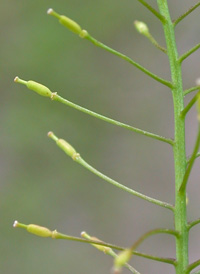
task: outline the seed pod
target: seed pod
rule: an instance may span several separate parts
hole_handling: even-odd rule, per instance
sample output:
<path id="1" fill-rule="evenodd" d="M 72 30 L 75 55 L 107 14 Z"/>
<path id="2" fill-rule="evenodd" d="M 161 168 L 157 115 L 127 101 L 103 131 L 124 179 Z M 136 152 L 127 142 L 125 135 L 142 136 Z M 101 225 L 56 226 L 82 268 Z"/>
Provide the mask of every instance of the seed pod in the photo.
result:
<path id="1" fill-rule="evenodd" d="M 30 233 L 34 234 L 41 237 L 51 237 L 52 233 L 48 228 L 32 224 L 29 224 L 27 227 L 27 231 Z"/>
<path id="2" fill-rule="evenodd" d="M 45 86 L 41 84 L 31 80 L 27 82 L 26 86 L 30 89 L 38 93 L 39 95 L 47 97 L 51 97 L 52 96 L 52 92 Z"/>
<path id="3" fill-rule="evenodd" d="M 121 252 L 119 254 L 115 259 L 114 263 L 114 267 L 117 269 L 121 269 L 130 259 L 132 255 L 132 250 L 130 249 L 126 249 Z"/>
<path id="4" fill-rule="evenodd" d="M 76 155 L 76 151 L 69 143 L 62 139 L 58 139 L 56 142 L 59 147 L 68 155 L 73 158 L 74 155 Z"/>
<path id="5" fill-rule="evenodd" d="M 79 35 L 80 34 L 82 30 L 80 26 L 81 25 L 79 25 L 74 21 L 67 17 L 63 15 L 61 15 L 59 21 L 60 23 L 66 27 L 71 31 Z"/>

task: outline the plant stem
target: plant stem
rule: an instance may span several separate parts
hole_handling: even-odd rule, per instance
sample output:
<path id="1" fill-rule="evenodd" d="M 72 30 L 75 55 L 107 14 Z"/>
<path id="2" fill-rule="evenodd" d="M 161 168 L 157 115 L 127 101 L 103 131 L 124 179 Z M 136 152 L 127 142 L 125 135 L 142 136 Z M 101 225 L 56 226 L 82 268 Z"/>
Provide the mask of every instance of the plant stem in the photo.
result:
<path id="1" fill-rule="evenodd" d="M 155 80 L 170 88 L 172 87 L 172 83 L 166 80 L 161 78 L 148 70 L 127 56 L 107 46 L 95 39 L 91 36 L 89 34 L 84 38 L 86 39 L 93 43 L 95 45 L 102 48 L 107 51 L 125 60 L 136 67 L 137 68 Z"/>
<path id="2" fill-rule="evenodd" d="M 80 157 L 74 160 L 89 170 L 93 173 L 101 178 L 106 181 L 121 189 L 126 191 L 133 195 L 145 200 L 149 202 L 160 206 L 171 210 L 173 211 L 174 209 L 173 205 L 170 204 L 156 199 L 152 198 L 134 190 L 127 187 L 121 184 L 107 176 L 103 174 L 91 166 Z"/>
<path id="3" fill-rule="evenodd" d="M 144 234 L 132 245 L 131 249 L 134 250 L 146 239 L 151 236 L 157 234 L 161 234 L 161 233 L 165 234 L 169 234 L 175 236 L 175 237 L 179 237 L 179 233 L 177 231 L 169 229 L 163 229 L 159 228 L 161 229 L 156 229 L 149 231 Z"/>
<path id="4" fill-rule="evenodd" d="M 57 232 L 57 237 L 56 235 L 55 239 L 60 239 L 76 241 L 80 242 L 93 244 L 100 245 L 112 248 L 113 249 L 121 251 L 125 250 L 126 248 L 118 246 L 104 242 L 94 241 L 84 239 L 77 237 L 70 236 Z M 154 256 L 147 254 L 135 251 L 133 251 L 133 253 L 134 255 L 148 259 L 157 261 L 169 264 L 176 265 L 176 261 L 174 259 L 170 258 L 166 258 Z"/>
<path id="5" fill-rule="evenodd" d="M 107 255 L 109 255 L 116 259 L 119 256 L 112 250 L 114 249 L 108 248 L 104 246 L 99 247 L 98 245 L 90 244 L 99 250 L 104 252 Z M 103 241 L 96 238 L 97 237 L 92 237 L 85 232 L 82 232 L 81 235 L 84 238 L 90 240 L 99 240 L 100 242 L 104 242 Z M 129 269 L 132 273 L 136 274 L 140 274 L 137 270 L 127 263 L 123 266 Z"/>
<path id="6" fill-rule="evenodd" d="M 186 187 L 189 177 L 190 174 L 194 163 L 196 158 L 197 153 L 200 145 L 200 125 L 199 123 L 197 136 L 196 140 L 192 155 L 191 155 L 190 159 L 188 163 L 187 169 L 186 169 L 182 183 L 180 187 L 180 192 L 184 192 L 186 189 Z"/>
<path id="7" fill-rule="evenodd" d="M 189 230 L 196 225 L 200 223 L 200 218 L 196 220 L 188 223 L 188 228 Z"/>
<path id="8" fill-rule="evenodd" d="M 58 146 L 69 156 L 76 162 L 80 164 L 84 167 L 88 169 L 90 171 L 104 180 L 125 191 L 140 198 L 160 206 L 169 209 L 173 211 L 174 209 L 173 205 L 150 197 L 142 194 L 127 187 L 123 185 L 103 174 L 94 168 L 85 161 L 82 158 L 79 153 L 76 152 L 76 151 L 69 143 L 62 139 L 59 139 L 54 133 L 50 131 L 48 134 L 48 137 L 55 141 Z"/>
<path id="9" fill-rule="evenodd" d="M 177 260 L 176 269 L 176 274 L 186 274 L 185 270 L 188 264 L 188 234 L 187 221 L 186 198 L 186 191 L 180 192 L 179 189 L 183 180 L 186 168 L 185 138 L 185 123 L 184 119 L 180 114 L 184 107 L 184 99 L 182 84 L 182 78 L 181 65 L 179 61 L 174 31 L 174 25 L 171 20 L 169 11 L 168 6 L 167 0 L 157 0 L 160 12 L 166 19 L 166 21 L 163 25 L 166 41 L 170 65 L 172 82 L 173 86 L 172 91 L 174 107 L 174 147 L 174 157 L 175 179 L 175 210 L 174 212 L 175 230 L 180 233 L 180 237 L 176 237 L 176 256 Z"/>
<path id="10" fill-rule="evenodd" d="M 135 132 L 149 137 L 155 139 L 159 140 L 163 142 L 168 143 L 172 145 L 174 143 L 172 139 L 169 139 L 153 133 L 142 130 L 120 122 L 102 115 L 87 109 L 69 101 L 56 94 L 51 99 L 62 103 L 66 105 L 74 108 L 85 113 L 90 115 L 94 117 L 102 120 L 107 122 L 124 128 Z"/>
<path id="11" fill-rule="evenodd" d="M 200 86 L 193 86 L 195 87 L 191 87 L 191 88 L 186 90 L 182 93 L 184 93 L 184 96 L 194 91 L 199 90 L 200 90 Z"/>
<path id="12" fill-rule="evenodd" d="M 181 112 L 181 116 L 184 118 L 188 112 L 190 110 L 197 100 L 199 95 L 197 93 L 191 100 L 188 104 Z"/>
<path id="13" fill-rule="evenodd" d="M 194 262 L 187 267 L 186 274 L 188 274 L 195 268 L 200 265 L 200 260 L 198 260 Z M 199 273 L 198 271 L 197 273 Z M 194 272 L 193 274 L 195 274 Z"/>
<path id="14" fill-rule="evenodd" d="M 188 57 L 193 53 L 200 48 L 200 43 L 198 44 L 185 53 L 179 58 L 179 62 L 181 63 Z"/>
<path id="15" fill-rule="evenodd" d="M 174 26 L 175 26 L 187 16 L 199 6 L 200 6 L 200 0 L 196 5 L 192 6 L 188 11 L 183 14 L 174 21 Z"/>
<path id="16" fill-rule="evenodd" d="M 165 20 L 165 17 L 163 16 L 158 12 L 150 5 L 147 3 L 145 2 L 147 1 L 141 0 L 136 0 L 139 2 L 143 5 L 151 12 L 153 13 L 151 14 L 153 14 L 162 22 L 166 21 Z"/>

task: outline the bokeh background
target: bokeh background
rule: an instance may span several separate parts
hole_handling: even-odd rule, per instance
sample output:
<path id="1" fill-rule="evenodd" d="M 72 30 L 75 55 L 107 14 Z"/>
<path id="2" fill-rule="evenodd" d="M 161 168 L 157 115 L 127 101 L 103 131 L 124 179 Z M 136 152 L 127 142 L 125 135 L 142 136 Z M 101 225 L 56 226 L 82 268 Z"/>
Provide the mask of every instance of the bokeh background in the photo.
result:
<path id="1" fill-rule="evenodd" d="M 33 273 L 64 274 L 89 273 L 96 274 L 109 273 L 112 266 L 112 259 L 89 245 L 74 242 L 39 238 L 21 229 L 12 229 L 14 219 L 27 224 L 34 223 L 48 227 L 73 236 L 79 236 L 82 230 L 105 241 L 124 246 L 130 246 L 142 234 L 151 229 L 162 227 L 173 228 L 173 218 L 170 211 L 156 206 L 115 188 L 89 172 L 66 156 L 46 135 L 49 129 L 72 144 L 85 160 L 104 173 L 129 187 L 158 199 L 174 203 L 174 178 L 172 150 L 169 145 L 106 123 L 58 103 L 39 96 L 24 87 L 13 82 L 14 77 L 18 76 L 26 80 L 34 80 L 44 84 L 65 98 L 97 112 L 137 127 L 169 137 L 173 137 L 173 108 L 170 90 L 142 73 L 131 65 L 71 33 L 57 22 L 55 18 L 46 15 L 47 9 L 51 7 L 77 21 L 85 29 L 97 39 L 131 57 L 163 78 L 170 79 L 168 60 L 164 54 L 160 52 L 146 39 L 138 34 L 133 26 L 133 20 L 141 20 L 147 23 L 153 35 L 161 44 L 165 45 L 162 28 L 158 20 L 136 0 L 116 1 L 73 0 L 61 1 L 2 0 L 0 14 L 0 72 L 1 80 L 0 91 L 1 95 L 0 120 L 1 131 L 0 154 L 0 225 L 1 229 L 0 238 L 0 272 L 22 274 Z M 198 9 L 177 26 L 176 31 L 178 48 L 180 55 L 199 42 L 200 33 Z M 139 251 L 161 256 L 174 257 L 174 237 L 162 235 L 152 237 L 139 247 Z M 189 204 L 188 215 L 189 220 L 199 217 L 199 160 L 193 170 L 188 189 Z M 142 274 L 165 274 L 174 273 L 173 267 L 134 256 L 131 262 Z M 183 80 L 185 89 L 195 85 L 195 79 L 200 76 L 199 51 L 183 62 Z M 187 154 L 191 153 L 196 134 L 196 113 L 194 107 L 187 119 Z M 172 16 L 174 19 L 198 1 L 193 0 L 168 0 Z M 200 227 L 194 227 L 190 237 L 190 260 L 199 259 L 200 243 L 199 239 Z M 156 8 L 156 0 L 147 1 Z M 187 95 L 186 102 L 191 99 L 191 95 Z M 122 273 L 130 273 L 126 270 Z"/>

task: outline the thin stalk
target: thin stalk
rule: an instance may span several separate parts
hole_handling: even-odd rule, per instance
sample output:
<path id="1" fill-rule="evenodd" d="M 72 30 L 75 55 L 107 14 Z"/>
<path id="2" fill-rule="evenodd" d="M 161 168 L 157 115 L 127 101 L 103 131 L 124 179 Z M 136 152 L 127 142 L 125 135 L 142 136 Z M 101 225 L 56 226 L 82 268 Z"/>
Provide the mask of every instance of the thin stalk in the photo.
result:
<path id="1" fill-rule="evenodd" d="M 191 157 L 191 154 L 187 159 L 187 166 L 190 161 Z M 196 158 L 200 157 L 200 152 L 197 153 L 195 158 Z"/>
<path id="2" fill-rule="evenodd" d="M 200 218 L 196 220 L 188 223 L 188 228 L 189 230 L 193 227 L 198 224 L 200 224 Z"/>
<path id="3" fill-rule="evenodd" d="M 186 191 L 180 192 L 179 191 L 185 173 L 186 167 L 185 139 L 185 123 L 184 118 L 182 118 L 180 114 L 184 107 L 184 98 L 182 84 L 182 78 L 181 65 L 179 61 L 175 37 L 174 28 L 175 24 L 172 23 L 169 12 L 167 0 L 157 0 L 158 5 L 160 12 L 166 19 L 166 21 L 163 25 L 164 30 L 165 34 L 170 66 L 172 82 L 173 87 L 172 91 L 174 107 L 174 144 L 173 148 L 174 156 L 175 180 L 175 209 L 174 214 L 175 230 L 180 233 L 180 237 L 176 237 L 176 256 L 177 260 L 176 269 L 176 274 L 186 274 L 185 270 L 188 264 L 188 234 L 187 221 L 186 198 Z"/>
<path id="4" fill-rule="evenodd" d="M 54 94 L 51 99 L 57 101 L 66 105 L 74 108 L 80 111 L 90 115 L 94 117 L 102 120 L 109 123 L 129 130 L 146 136 L 151 138 L 156 139 L 169 144 L 172 145 L 174 143 L 172 139 L 169 139 L 153 133 L 142 130 L 124 123 L 122 123 L 113 119 L 107 117 L 92 111 L 78 105 L 69 101 L 54 93 Z"/>
<path id="5" fill-rule="evenodd" d="M 200 0 L 198 3 L 193 6 L 187 11 L 175 20 L 174 20 L 173 24 L 174 22 L 174 26 L 175 26 L 187 16 L 192 12 L 198 7 L 200 6 Z"/>
<path id="6" fill-rule="evenodd" d="M 110 183 L 119 188 L 131 194 L 147 201 L 155 204 L 173 211 L 174 207 L 170 204 L 150 197 L 142 194 L 127 187 L 123 185 L 103 174 L 94 168 L 81 158 L 80 154 L 76 152 L 76 151 L 69 143 L 62 139 L 59 139 L 54 133 L 50 131 L 48 134 L 48 137 L 55 141 L 58 146 L 69 156 L 76 162 L 80 164 L 96 175 L 109 183 Z"/>
<path id="7" fill-rule="evenodd" d="M 59 234 L 56 238 L 56 239 L 60 239 L 76 241 L 80 242 L 85 243 L 95 244 L 104 246 L 109 247 L 116 250 L 122 251 L 126 249 L 127 248 L 120 247 L 116 245 L 110 244 L 105 242 L 101 243 L 99 241 L 95 241 L 87 240 L 77 237 L 73 237 L 59 233 L 57 234 Z M 170 258 L 166 258 L 154 256 L 147 254 L 135 251 L 133 251 L 133 253 L 134 255 L 148 259 L 157 261 L 169 264 L 175 265 L 176 263 L 174 259 Z"/>
<path id="8" fill-rule="evenodd" d="M 191 100 L 188 104 L 181 112 L 181 117 L 183 117 L 184 118 L 188 112 L 190 110 L 197 100 L 199 96 L 199 94 L 196 94 Z"/>
<path id="9" fill-rule="evenodd" d="M 168 234 L 172 235 L 176 237 L 180 237 L 179 232 L 175 231 L 176 230 L 166 229 L 155 229 L 150 231 L 149 231 L 144 234 L 132 245 L 131 249 L 134 250 L 146 239 L 153 235 L 158 234 Z"/>
<path id="10" fill-rule="evenodd" d="M 179 58 L 179 62 L 181 63 L 188 57 L 193 53 L 200 48 L 200 43 L 198 44 L 185 53 Z"/>
<path id="11" fill-rule="evenodd" d="M 147 3 L 145 2 L 147 1 L 141 0 L 136 0 L 139 2 L 143 5 L 153 14 L 162 22 L 166 21 L 165 20 L 165 17 L 163 16 L 150 5 Z"/>
<path id="12" fill-rule="evenodd" d="M 97 249 L 103 252 L 104 252 L 104 254 L 112 256 L 115 260 L 118 256 L 113 250 L 113 249 L 103 246 L 102 246 L 91 244 L 93 246 Z M 96 238 L 97 237 L 92 237 L 85 232 L 82 232 L 81 235 L 83 238 L 90 240 L 98 240 L 103 243 L 103 241 Z M 132 273 L 136 274 L 140 274 L 137 270 L 127 263 L 123 266 L 125 267 L 131 271 Z"/>
<path id="13" fill-rule="evenodd" d="M 20 77 L 15 77 L 14 81 L 21 84 L 25 85 L 30 89 L 43 96 L 51 98 L 51 100 L 54 100 L 62 103 L 68 106 L 72 107 L 76 109 L 92 116 L 99 119 L 103 120 L 107 122 L 127 129 L 138 133 L 152 138 L 155 139 L 168 143 L 172 145 L 174 144 L 173 140 L 171 139 L 166 138 L 159 135 L 148 132 L 128 125 L 99 114 L 82 107 L 63 98 L 56 93 L 58 92 L 52 92 L 45 86 L 34 81 L 25 81 L 19 78 Z"/>
<path id="14" fill-rule="evenodd" d="M 91 166 L 80 157 L 74 160 L 99 177 L 106 181 L 123 190 L 131 194 L 149 202 L 165 208 L 169 209 L 173 211 L 174 209 L 173 205 L 170 204 L 153 198 L 136 191 L 125 186 L 121 184 L 107 176 L 103 174 Z"/>
<path id="15" fill-rule="evenodd" d="M 164 53 L 167 54 L 167 49 L 166 48 L 161 46 L 154 38 L 150 33 L 148 37 L 147 37 L 153 45 Z"/>
<path id="16" fill-rule="evenodd" d="M 134 255 L 148 259 L 161 262 L 169 264 L 176 266 L 177 263 L 175 259 L 173 258 L 167 258 L 159 257 L 151 255 L 144 253 L 139 252 L 137 251 L 133 251 L 133 255 Z"/>
<path id="17" fill-rule="evenodd" d="M 97 240 L 95 240 L 83 239 L 79 237 L 76 237 L 64 234 L 61 233 L 56 230 L 52 231 L 50 229 L 36 225 L 33 224 L 27 225 L 20 223 L 16 220 L 13 225 L 13 227 L 17 228 L 17 227 L 25 229 L 30 233 L 34 234 L 40 237 L 50 237 L 53 239 L 61 239 L 79 242 L 93 244 L 93 245 L 105 247 L 110 248 L 121 251 L 126 250 L 126 248 L 111 244 Z M 137 256 L 143 257 L 149 259 L 166 263 L 170 264 L 175 265 L 176 263 L 174 259 L 168 258 L 158 257 L 147 254 L 134 251 L 133 253 Z"/>
<path id="18" fill-rule="evenodd" d="M 195 161 L 196 157 L 200 144 L 200 123 L 199 123 L 197 136 L 195 144 L 193 151 L 193 152 L 188 163 L 188 165 L 184 175 L 183 181 L 180 187 L 180 192 L 184 192 L 186 188 L 189 177 L 193 166 Z"/>
<path id="19" fill-rule="evenodd" d="M 186 270 L 186 274 L 188 274 L 194 269 L 198 266 L 200 265 L 200 260 L 198 260 L 194 262 L 188 266 Z"/>
<path id="20" fill-rule="evenodd" d="M 123 59 L 133 65 L 140 70 L 146 74 L 150 77 L 166 86 L 170 88 L 172 87 L 172 83 L 162 78 L 161 78 L 155 74 L 151 72 L 127 56 L 107 46 L 95 39 L 91 36 L 89 34 L 84 38 L 86 39 L 93 43 L 95 45 Z"/>
<path id="21" fill-rule="evenodd" d="M 186 90 L 183 92 L 184 96 L 194 91 L 200 90 L 200 86 L 193 86 L 195 87 L 191 87 L 191 88 Z"/>

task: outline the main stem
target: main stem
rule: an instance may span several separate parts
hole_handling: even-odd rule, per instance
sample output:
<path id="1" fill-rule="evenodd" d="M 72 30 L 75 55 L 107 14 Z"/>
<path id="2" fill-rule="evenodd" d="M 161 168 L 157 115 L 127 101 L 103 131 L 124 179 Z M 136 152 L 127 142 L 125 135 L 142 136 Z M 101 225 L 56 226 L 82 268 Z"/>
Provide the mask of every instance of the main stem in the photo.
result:
<path id="1" fill-rule="evenodd" d="M 172 84 L 173 84 L 172 91 L 174 107 L 174 151 L 173 149 L 174 155 L 175 179 L 175 209 L 174 214 L 175 230 L 180 233 L 180 237 L 176 237 L 176 258 L 177 262 L 176 267 L 176 274 L 185 274 L 188 263 L 188 236 L 187 221 L 186 198 L 186 191 L 178 192 L 183 179 L 185 173 L 186 167 L 185 139 L 185 122 L 184 118 L 180 114 L 184 107 L 184 100 L 182 84 L 182 79 L 181 64 L 179 60 L 175 38 L 174 30 L 174 26 L 170 17 L 167 0 L 157 0 L 158 5 L 160 12 L 166 19 L 166 20 L 163 24 L 166 40 L 167 47 L 169 58 L 171 72 Z"/>

